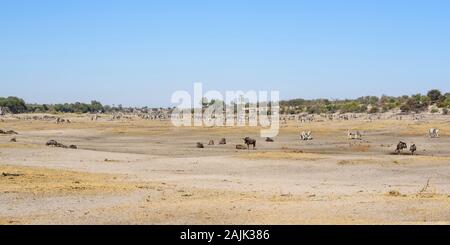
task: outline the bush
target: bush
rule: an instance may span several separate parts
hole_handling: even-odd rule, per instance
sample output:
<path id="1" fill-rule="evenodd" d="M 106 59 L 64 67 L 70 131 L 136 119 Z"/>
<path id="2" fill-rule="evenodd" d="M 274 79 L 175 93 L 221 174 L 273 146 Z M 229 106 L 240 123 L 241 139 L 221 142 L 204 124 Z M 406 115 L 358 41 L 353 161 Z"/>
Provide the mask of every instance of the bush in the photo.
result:
<path id="1" fill-rule="evenodd" d="M 410 97 L 405 103 L 400 106 L 400 110 L 403 112 L 419 112 L 424 111 L 427 107 L 428 106 L 425 102 L 424 104 L 419 97 Z"/>
<path id="2" fill-rule="evenodd" d="M 8 97 L 6 98 L 0 97 L 0 107 L 6 107 L 12 113 L 23 113 L 27 111 L 27 107 L 24 100 L 16 97 Z"/>
<path id="3" fill-rule="evenodd" d="M 375 106 L 374 106 L 369 110 L 370 111 L 368 112 L 373 114 L 374 113 L 378 113 L 379 112 L 379 108 Z"/>
<path id="4" fill-rule="evenodd" d="M 439 101 L 441 99 L 442 95 L 440 91 L 436 89 L 432 89 L 434 90 L 430 90 L 427 94 L 427 96 L 433 103 Z"/>

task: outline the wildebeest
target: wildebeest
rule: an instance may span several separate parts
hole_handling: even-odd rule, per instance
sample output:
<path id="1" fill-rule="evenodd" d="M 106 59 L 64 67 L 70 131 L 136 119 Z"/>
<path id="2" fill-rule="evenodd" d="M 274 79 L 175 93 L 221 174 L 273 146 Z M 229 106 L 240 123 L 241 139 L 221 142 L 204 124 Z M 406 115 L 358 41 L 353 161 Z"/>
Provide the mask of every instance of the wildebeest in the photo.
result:
<path id="1" fill-rule="evenodd" d="M 362 138 L 362 134 L 358 131 L 352 131 L 348 130 L 347 135 L 347 139 L 354 139 L 361 140 Z"/>
<path id="2" fill-rule="evenodd" d="M 430 138 L 438 138 L 439 136 L 439 129 L 434 128 L 430 128 L 428 133 Z"/>
<path id="3" fill-rule="evenodd" d="M 18 133 L 12 130 L 5 131 L 1 130 L 0 129 L 0 134 L 11 134 L 9 135 L 14 134 L 18 134 Z"/>
<path id="4" fill-rule="evenodd" d="M 243 146 L 245 145 L 239 144 L 237 146 L 236 144 L 236 149 L 240 150 L 247 149 L 247 147 Z"/>
<path id="5" fill-rule="evenodd" d="M 407 148 L 407 144 L 405 142 L 399 141 L 399 143 L 398 143 L 395 151 L 398 155 L 402 150 Z"/>
<path id="6" fill-rule="evenodd" d="M 411 155 L 414 155 L 414 153 L 417 149 L 416 145 L 414 144 L 413 143 L 410 147 Z"/>
<path id="7" fill-rule="evenodd" d="M 17 142 L 17 140 L 14 136 L 14 138 L 12 138 L 11 137 L 10 142 Z"/>
<path id="8" fill-rule="evenodd" d="M 64 148 L 77 149 L 77 147 L 78 146 L 74 145 L 67 146 L 63 144 L 58 142 L 55 140 L 50 140 L 46 142 L 46 145 L 49 146 Z"/>
<path id="9" fill-rule="evenodd" d="M 226 139 L 224 138 L 222 138 L 219 142 L 220 145 L 225 145 L 226 143 Z"/>
<path id="10" fill-rule="evenodd" d="M 57 146 L 58 144 L 58 142 L 54 140 L 51 140 L 47 141 L 46 145 L 49 146 Z"/>
<path id="11" fill-rule="evenodd" d="M 247 149 L 249 149 L 249 145 L 252 145 L 254 150 L 256 145 L 256 140 L 249 137 L 245 137 L 244 139 L 243 137 L 244 142 L 247 146 Z"/>
<path id="12" fill-rule="evenodd" d="M 272 138 L 268 137 L 266 137 L 265 141 L 268 142 L 274 142 L 274 140 Z"/>
<path id="13" fill-rule="evenodd" d="M 311 140 L 313 139 L 311 133 L 311 131 L 302 131 L 301 136 L 300 134 L 300 139 L 303 140 Z"/>
<path id="14" fill-rule="evenodd" d="M 208 145 L 214 145 L 214 140 L 210 140 L 208 143 Z"/>
<path id="15" fill-rule="evenodd" d="M 204 148 L 204 146 L 201 142 L 197 142 L 196 145 L 197 148 Z"/>

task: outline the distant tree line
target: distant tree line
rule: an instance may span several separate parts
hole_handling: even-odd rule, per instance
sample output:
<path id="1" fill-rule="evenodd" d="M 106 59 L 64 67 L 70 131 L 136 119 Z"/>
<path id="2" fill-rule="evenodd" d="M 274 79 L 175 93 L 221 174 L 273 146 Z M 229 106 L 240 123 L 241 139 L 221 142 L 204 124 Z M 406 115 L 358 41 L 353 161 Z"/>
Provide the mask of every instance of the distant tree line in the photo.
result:
<path id="1" fill-rule="evenodd" d="M 30 113 L 47 112 L 54 113 L 58 112 L 65 113 L 94 113 L 110 111 L 118 111 L 121 109 L 117 107 L 103 106 L 100 102 L 93 100 L 90 104 L 77 102 L 75 103 L 53 104 L 28 104 L 22 99 L 15 97 L 11 96 L 6 98 L 0 96 L 0 107 L 5 108 L 12 113 Z"/>
<path id="2" fill-rule="evenodd" d="M 355 99 L 336 100 L 322 99 L 304 100 L 306 99 L 297 99 L 280 101 L 281 114 L 293 114 L 305 112 L 313 114 L 342 112 L 343 113 L 361 113 L 365 112 L 370 113 L 386 112 L 395 109 L 399 109 L 403 112 L 407 113 L 416 112 L 416 113 L 426 111 L 432 104 L 435 108 L 430 112 L 438 112 L 437 108 L 441 108 L 443 113 L 447 114 L 450 107 L 450 93 L 442 94 L 437 88 L 429 91 L 426 95 L 418 94 L 409 96 L 407 95 L 396 97 L 384 95 L 380 97 L 374 96 L 366 96 Z M 5 98 L 0 96 L 0 107 L 5 108 L 12 113 L 95 113 L 127 112 L 133 110 L 133 108 L 126 108 L 121 105 L 115 106 L 103 105 L 99 102 L 94 100 L 89 104 L 80 102 L 59 104 L 27 104 L 23 99 L 13 96 Z M 206 107 L 215 103 L 215 100 L 209 101 L 205 99 L 202 103 Z M 149 107 L 138 108 L 144 112 L 149 110 Z"/>
<path id="3" fill-rule="evenodd" d="M 408 113 L 414 112 L 417 113 L 422 112 L 427 110 L 429 106 L 433 105 L 437 108 L 442 108 L 443 113 L 446 115 L 450 106 L 450 93 L 442 94 L 437 88 L 429 91 L 426 95 L 418 94 L 410 96 L 406 95 L 397 97 L 389 96 L 384 95 L 380 97 L 374 96 L 365 96 L 352 100 L 348 99 L 342 100 L 315 99 L 313 100 L 297 99 L 280 101 L 281 113 L 286 114 L 293 114 L 305 112 L 313 114 L 328 113 L 333 113 L 337 112 L 344 113 L 360 113 L 364 112 L 371 113 L 386 112 L 395 109 L 399 109 L 403 112 Z M 436 110 L 431 112 L 437 112 Z"/>

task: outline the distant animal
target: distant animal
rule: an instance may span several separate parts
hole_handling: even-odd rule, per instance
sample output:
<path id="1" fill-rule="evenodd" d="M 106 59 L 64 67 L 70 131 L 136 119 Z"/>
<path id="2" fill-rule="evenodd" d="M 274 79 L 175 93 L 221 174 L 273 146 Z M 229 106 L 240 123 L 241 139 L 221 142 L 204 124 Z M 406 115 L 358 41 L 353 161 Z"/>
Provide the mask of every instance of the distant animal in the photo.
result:
<path id="1" fill-rule="evenodd" d="M 362 134 L 358 131 L 352 131 L 348 130 L 347 135 L 347 139 L 352 139 L 361 140 L 362 138 Z"/>
<path id="2" fill-rule="evenodd" d="M 311 131 L 302 131 L 301 136 L 300 134 L 300 139 L 303 140 L 312 140 L 313 138 L 312 139 L 312 135 Z"/>
<path id="3" fill-rule="evenodd" d="M 226 140 L 227 139 L 223 138 L 219 141 L 219 145 L 225 145 L 226 144 Z"/>
<path id="4" fill-rule="evenodd" d="M 0 129 L 0 134 L 11 134 L 9 135 L 14 134 L 18 134 L 18 133 L 12 130 L 5 131 L 1 130 Z"/>
<path id="5" fill-rule="evenodd" d="M 77 149 L 79 148 L 75 145 L 70 145 L 69 148 L 72 149 Z"/>
<path id="6" fill-rule="evenodd" d="M 50 140 L 48 141 L 47 141 L 46 145 L 49 146 L 64 148 L 69 148 L 76 149 L 76 146 L 74 145 L 69 146 L 69 147 L 65 145 L 54 140 Z"/>
<path id="7" fill-rule="evenodd" d="M 439 136 L 439 129 L 434 128 L 430 128 L 428 133 L 430 138 L 438 138 Z"/>
<path id="8" fill-rule="evenodd" d="M 274 142 L 274 140 L 272 138 L 268 137 L 266 137 L 265 141 L 268 142 Z"/>
<path id="9" fill-rule="evenodd" d="M 57 146 L 58 144 L 58 142 L 54 140 L 51 140 L 47 141 L 46 145 L 49 146 Z"/>
<path id="10" fill-rule="evenodd" d="M 214 140 L 210 140 L 208 143 L 208 145 L 214 145 Z"/>
<path id="11" fill-rule="evenodd" d="M 399 141 L 399 143 L 398 143 L 395 151 L 398 155 L 402 150 L 407 148 L 407 144 L 405 142 Z"/>
<path id="12" fill-rule="evenodd" d="M 413 143 L 410 147 L 411 155 L 414 155 L 414 153 L 417 149 L 416 145 L 414 144 Z"/>
<path id="13" fill-rule="evenodd" d="M 247 149 L 249 149 L 249 146 L 252 145 L 254 150 L 256 145 L 256 140 L 249 137 L 246 137 L 242 139 L 245 141 L 243 142 L 247 145 Z"/>
<path id="14" fill-rule="evenodd" d="M 17 139 L 16 138 L 12 138 L 11 137 L 10 142 L 17 142 Z"/>
<path id="15" fill-rule="evenodd" d="M 198 148 L 204 148 L 204 145 L 202 143 L 198 142 L 196 144 L 197 149 Z"/>
<path id="16" fill-rule="evenodd" d="M 245 145 L 239 144 L 237 146 L 236 144 L 236 149 L 240 150 L 247 149 L 248 149 Z"/>

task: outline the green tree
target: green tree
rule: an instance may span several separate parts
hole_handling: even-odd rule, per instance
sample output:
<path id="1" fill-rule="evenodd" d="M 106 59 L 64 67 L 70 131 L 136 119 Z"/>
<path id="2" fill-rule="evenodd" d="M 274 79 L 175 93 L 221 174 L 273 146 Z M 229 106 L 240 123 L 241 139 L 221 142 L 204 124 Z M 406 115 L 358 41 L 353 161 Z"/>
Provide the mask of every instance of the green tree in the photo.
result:
<path id="1" fill-rule="evenodd" d="M 8 108 L 10 112 L 15 113 L 23 113 L 27 111 L 27 107 L 25 102 L 24 100 L 17 97 L 16 97 L 11 96 L 6 98 L 0 97 L 0 107 L 4 107 Z"/>
<path id="2" fill-rule="evenodd" d="M 439 90 L 435 89 L 428 91 L 427 96 L 430 100 L 433 104 L 434 103 L 440 100 L 442 96 L 441 92 Z"/>

